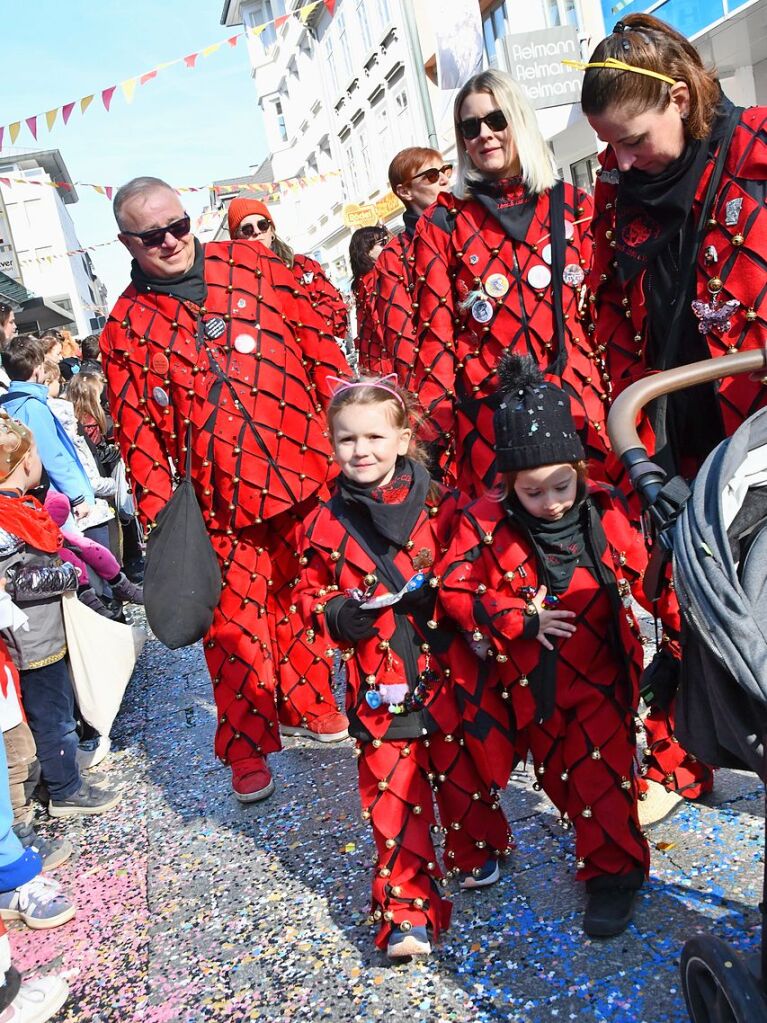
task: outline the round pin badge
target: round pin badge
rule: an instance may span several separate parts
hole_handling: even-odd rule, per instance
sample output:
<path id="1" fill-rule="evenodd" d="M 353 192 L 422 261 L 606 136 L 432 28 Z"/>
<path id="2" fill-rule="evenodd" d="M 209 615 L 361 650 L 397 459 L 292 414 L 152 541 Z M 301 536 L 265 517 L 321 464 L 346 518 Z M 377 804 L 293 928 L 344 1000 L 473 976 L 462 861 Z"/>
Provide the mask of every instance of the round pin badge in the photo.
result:
<path id="1" fill-rule="evenodd" d="M 159 374 L 164 374 L 168 372 L 169 368 L 169 361 L 166 355 L 161 352 L 157 352 L 152 357 L 151 364 L 153 370 Z"/>
<path id="2" fill-rule="evenodd" d="M 256 349 L 256 340 L 252 336 L 245 334 L 241 334 L 234 340 L 234 347 L 240 354 L 250 354 Z"/>
<path id="3" fill-rule="evenodd" d="M 563 274 L 563 280 L 565 284 L 574 287 L 578 287 L 583 284 L 585 277 L 585 273 L 582 267 L 577 264 L 568 264 L 564 267 Z"/>
<path id="4" fill-rule="evenodd" d="M 501 298 L 508 293 L 510 285 L 508 279 L 504 274 L 496 273 L 489 276 L 483 285 L 488 295 L 494 298 Z"/>
<path id="5" fill-rule="evenodd" d="M 478 255 L 474 254 L 469 257 L 469 261 L 470 265 L 475 265 L 478 263 L 479 259 Z"/>
<path id="6" fill-rule="evenodd" d="M 531 287 L 537 290 L 545 289 L 551 281 L 551 271 L 547 266 L 541 265 L 535 265 L 527 272 L 527 280 Z"/>
<path id="7" fill-rule="evenodd" d="M 564 227 L 566 237 L 569 241 L 574 237 L 574 226 L 572 222 L 565 220 Z"/>
<path id="8" fill-rule="evenodd" d="M 492 319 L 494 310 L 491 302 L 485 299 L 480 299 L 471 306 L 471 314 L 475 321 L 482 324 L 488 323 Z"/>
<path id="9" fill-rule="evenodd" d="M 152 394 L 155 401 L 159 406 L 165 407 L 169 405 L 170 401 L 168 393 L 161 387 L 158 386 L 153 389 Z"/>
<path id="10" fill-rule="evenodd" d="M 247 302 L 244 298 L 240 298 L 237 303 L 237 308 L 239 309 L 243 309 L 247 306 Z"/>
<path id="11" fill-rule="evenodd" d="M 552 259 L 552 248 L 550 244 L 547 244 L 544 248 L 541 253 L 542 258 L 546 264 L 551 265 Z"/>

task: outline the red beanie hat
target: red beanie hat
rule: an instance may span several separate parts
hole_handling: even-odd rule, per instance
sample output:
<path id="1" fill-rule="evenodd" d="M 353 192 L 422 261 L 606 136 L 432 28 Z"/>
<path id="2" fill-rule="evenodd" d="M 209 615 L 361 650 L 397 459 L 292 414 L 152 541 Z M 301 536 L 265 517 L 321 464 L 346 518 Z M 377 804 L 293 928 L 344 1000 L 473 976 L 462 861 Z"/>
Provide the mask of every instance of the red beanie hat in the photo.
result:
<path id="1" fill-rule="evenodd" d="M 242 220 L 249 216 L 256 215 L 264 217 L 273 225 L 273 220 L 267 206 L 259 200 L 242 197 L 235 197 L 228 206 L 228 225 L 230 236 L 233 237 Z"/>

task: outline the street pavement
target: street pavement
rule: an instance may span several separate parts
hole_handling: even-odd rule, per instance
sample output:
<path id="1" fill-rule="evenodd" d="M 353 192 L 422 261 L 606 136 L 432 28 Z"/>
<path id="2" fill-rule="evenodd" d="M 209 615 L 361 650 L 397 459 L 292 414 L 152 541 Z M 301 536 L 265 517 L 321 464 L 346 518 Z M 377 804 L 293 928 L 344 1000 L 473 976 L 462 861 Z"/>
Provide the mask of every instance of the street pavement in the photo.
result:
<path id="1" fill-rule="evenodd" d="M 695 933 L 711 931 L 744 952 L 758 949 L 765 797 L 755 776 L 720 771 L 714 793 L 701 804 L 687 806 L 649 832 L 653 856 L 651 881 L 638 900 L 634 922 L 623 936 L 609 941 L 587 940 L 580 930 L 584 894 L 575 882 L 571 832 L 562 831 L 555 812 L 525 773 L 518 773 L 502 799 L 518 846 L 493 890 L 455 894 L 452 928 L 429 961 L 392 967 L 374 947 L 367 916 L 373 843 L 360 818 L 351 741 L 329 747 L 287 738 L 284 751 L 271 759 L 278 790 L 266 803 L 244 808 L 231 797 L 227 770 L 213 759 L 214 704 L 200 649 L 172 652 L 150 639 L 141 658 L 113 732 L 114 751 L 103 771 L 125 794 L 119 808 L 100 819 L 39 824 L 46 835 L 66 833 L 77 846 L 77 856 L 54 874 L 78 903 L 74 921 L 51 932 L 33 932 L 18 924 L 10 929 L 15 964 L 25 972 L 61 972 L 71 983 L 72 997 L 57 1019 L 82 1023 L 206 1021 L 365 1021 L 396 1017 L 406 1023 L 540 1023 L 544 1021 L 682 1023 L 688 1019 L 679 985 L 678 960 L 682 944 Z"/>

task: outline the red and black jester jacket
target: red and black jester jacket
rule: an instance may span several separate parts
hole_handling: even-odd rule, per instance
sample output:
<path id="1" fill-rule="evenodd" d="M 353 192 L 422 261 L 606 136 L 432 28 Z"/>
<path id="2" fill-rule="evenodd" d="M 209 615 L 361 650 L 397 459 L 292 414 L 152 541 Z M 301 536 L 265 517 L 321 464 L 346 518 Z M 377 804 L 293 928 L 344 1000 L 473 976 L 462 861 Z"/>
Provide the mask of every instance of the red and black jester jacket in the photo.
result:
<path id="1" fill-rule="evenodd" d="M 320 263 L 307 255 L 296 253 L 294 257 L 292 271 L 296 279 L 308 294 L 312 307 L 325 323 L 326 329 L 336 337 L 345 338 L 348 331 L 348 312 L 343 297 L 328 278 Z"/>

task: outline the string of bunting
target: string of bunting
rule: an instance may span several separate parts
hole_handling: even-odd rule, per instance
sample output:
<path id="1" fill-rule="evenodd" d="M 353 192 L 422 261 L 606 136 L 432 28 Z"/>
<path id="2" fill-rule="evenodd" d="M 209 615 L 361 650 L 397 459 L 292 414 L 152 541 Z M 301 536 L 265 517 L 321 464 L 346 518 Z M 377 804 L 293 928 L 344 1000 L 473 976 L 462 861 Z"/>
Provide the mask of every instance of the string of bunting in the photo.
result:
<path id="1" fill-rule="evenodd" d="M 2 150 L 6 131 L 12 145 L 16 143 L 24 124 L 34 140 L 38 141 L 38 131 L 45 125 L 50 133 L 61 114 L 62 124 L 67 125 L 73 113 L 78 110 L 83 116 L 99 94 L 104 108 L 109 112 L 114 98 L 119 89 L 128 104 L 132 102 L 137 88 L 155 79 L 161 71 L 182 63 L 189 69 L 195 69 L 198 59 L 208 57 L 226 45 L 232 48 L 236 47 L 240 38 L 258 37 L 271 25 L 277 30 L 292 17 L 297 17 L 304 25 L 321 3 L 333 17 L 337 0 L 312 0 L 294 11 L 244 30 L 226 39 L 210 44 L 195 52 L 162 63 L 141 74 L 136 75 L 101 90 L 97 90 L 79 99 L 53 107 L 49 110 L 16 120 L 0 127 L 0 150 Z"/>
<path id="2" fill-rule="evenodd" d="M 283 189 L 297 191 L 325 182 L 329 179 L 340 175 L 340 171 L 334 170 L 325 173 L 311 176 L 289 178 L 266 182 L 228 182 L 224 184 L 211 184 L 200 186 L 174 186 L 174 190 L 179 194 L 199 192 L 212 192 L 217 195 L 236 191 L 273 192 Z M 76 187 L 93 189 L 111 201 L 118 186 L 98 184 L 78 181 L 72 183 L 31 178 L 0 176 L 0 183 L 10 188 L 15 184 L 48 187 L 68 191 Z"/>

